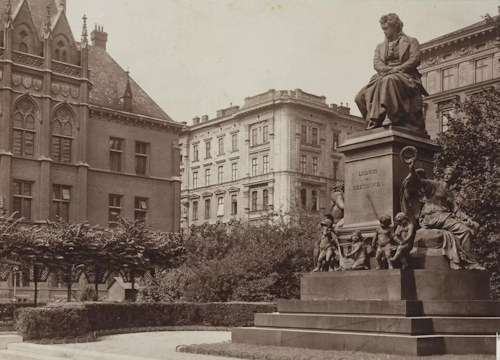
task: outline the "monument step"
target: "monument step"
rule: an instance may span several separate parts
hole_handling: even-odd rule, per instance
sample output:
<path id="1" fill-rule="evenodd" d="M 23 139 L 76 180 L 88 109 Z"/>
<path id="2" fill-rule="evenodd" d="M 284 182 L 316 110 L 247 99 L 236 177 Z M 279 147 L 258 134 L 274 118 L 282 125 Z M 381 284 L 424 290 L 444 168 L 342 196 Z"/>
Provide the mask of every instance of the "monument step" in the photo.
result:
<path id="1" fill-rule="evenodd" d="M 343 272 L 320 272 L 304 274 L 301 279 L 301 300 L 322 300 L 326 299 L 349 300 L 489 300 L 490 296 L 489 281 L 489 276 L 486 271 L 476 270 L 433 270 L 394 269 L 390 270 L 367 270 Z"/>
<path id="2" fill-rule="evenodd" d="M 496 335 L 416 335 L 392 334 L 369 332 L 358 332 L 321 330 L 251 327 L 253 328 L 237 328 L 232 330 L 232 343 L 240 343 L 277 346 L 299 347 L 324 350 L 356 351 L 372 353 L 384 353 L 388 354 L 422 356 L 429 355 L 452 354 L 495 354 Z"/>
<path id="3" fill-rule="evenodd" d="M 256 314 L 254 324 L 259 327 L 303 329 L 336 330 L 345 331 L 390 333 L 416 335 L 449 334 L 494 335 L 500 328 L 500 317 L 409 317 L 382 315 L 349 315 L 327 314 L 285 314 L 274 313 L 270 314 Z"/>
<path id="4" fill-rule="evenodd" d="M 280 300 L 277 304 L 277 311 L 281 313 L 303 313 L 348 314 L 398 315 L 409 316 L 462 316 L 466 317 L 477 316 L 500 316 L 500 301 L 480 300 L 469 300 L 465 301 L 457 300 L 427 300 L 423 301 L 413 300 Z"/>
<path id="5" fill-rule="evenodd" d="M 17 343 L 15 344 L 9 344 L 8 350 L 0 351 L 0 359 L 31 360 L 58 360 L 62 359 L 81 360 L 149 360 L 151 359 L 127 355 L 108 353 L 93 351 L 83 350 L 62 345 L 42 345 L 30 343 Z M 25 356 L 29 353 L 30 357 L 14 357 L 17 356 Z"/>

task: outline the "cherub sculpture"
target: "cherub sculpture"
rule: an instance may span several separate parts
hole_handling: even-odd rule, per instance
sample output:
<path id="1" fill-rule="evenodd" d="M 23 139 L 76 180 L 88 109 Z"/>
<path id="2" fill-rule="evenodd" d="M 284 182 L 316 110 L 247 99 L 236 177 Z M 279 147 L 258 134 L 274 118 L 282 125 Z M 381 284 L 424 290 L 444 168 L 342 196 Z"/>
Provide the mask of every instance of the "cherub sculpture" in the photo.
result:
<path id="1" fill-rule="evenodd" d="M 378 270 L 383 268 L 383 259 L 385 258 L 387 262 L 389 269 L 393 269 L 393 266 L 391 258 L 391 252 L 393 248 L 394 237 L 393 230 L 392 225 L 391 227 L 392 220 L 390 215 L 384 215 L 379 218 L 379 225 L 375 233 L 372 243 L 373 248 L 376 248 L 376 253 L 375 255 L 378 265 L 375 269 Z"/>
<path id="2" fill-rule="evenodd" d="M 390 258 L 391 262 L 398 260 L 402 263 L 402 269 L 405 269 L 409 267 L 408 261 L 409 253 L 413 246 L 413 241 L 415 237 L 414 225 L 410 220 L 403 212 L 399 212 L 395 217 L 395 223 L 397 227 L 395 231 L 395 239 L 398 244 L 395 254 Z"/>
<path id="3" fill-rule="evenodd" d="M 346 258 L 350 258 L 355 260 L 350 269 L 353 270 L 365 270 L 369 268 L 366 265 L 367 252 L 366 247 L 364 243 L 364 239 L 360 231 L 357 230 L 352 234 L 351 239 L 353 246 L 351 251 L 345 255 Z"/>
<path id="4" fill-rule="evenodd" d="M 334 269 L 333 263 L 335 254 L 334 247 L 338 247 L 338 244 L 332 228 L 333 224 L 333 221 L 327 218 L 327 219 L 322 220 L 320 225 L 322 230 L 322 234 L 319 246 L 319 253 L 316 266 L 313 270 L 313 273 L 325 268 L 326 270 L 333 271 Z"/>

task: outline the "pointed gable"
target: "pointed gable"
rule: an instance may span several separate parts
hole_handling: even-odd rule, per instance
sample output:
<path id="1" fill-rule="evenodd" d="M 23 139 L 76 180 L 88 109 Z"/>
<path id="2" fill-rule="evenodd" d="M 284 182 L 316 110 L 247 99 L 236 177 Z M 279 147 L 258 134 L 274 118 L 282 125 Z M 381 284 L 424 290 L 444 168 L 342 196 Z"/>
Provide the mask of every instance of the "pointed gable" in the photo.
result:
<path id="1" fill-rule="evenodd" d="M 17 5 L 12 14 L 14 28 L 13 33 L 13 38 L 14 50 L 33 54 L 40 55 L 42 51 L 38 31 L 33 21 L 31 11 L 28 3 L 26 0 L 22 0 Z"/>
<path id="2" fill-rule="evenodd" d="M 65 13 L 66 12 L 60 11 L 56 16 L 52 24 L 52 37 L 53 41 L 52 52 L 52 58 L 55 60 L 61 61 L 77 65 L 79 62 L 79 55 L 75 40 Z"/>

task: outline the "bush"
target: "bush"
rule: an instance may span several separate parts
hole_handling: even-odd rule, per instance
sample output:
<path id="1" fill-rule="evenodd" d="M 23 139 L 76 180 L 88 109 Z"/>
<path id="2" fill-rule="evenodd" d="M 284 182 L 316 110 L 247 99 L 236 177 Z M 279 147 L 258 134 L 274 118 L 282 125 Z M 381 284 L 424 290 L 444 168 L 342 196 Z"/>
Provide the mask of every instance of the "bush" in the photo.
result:
<path id="1" fill-rule="evenodd" d="M 265 303 L 208 303 L 204 304 L 186 303 L 149 303 L 145 304 L 133 303 L 120 304 L 112 303 L 95 303 L 67 304 L 60 306 L 18 310 L 16 326 L 19 332 L 26 340 L 57 337 L 80 336 L 93 331 L 111 329 L 163 326 L 199 325 L 232 327 L 253 325 L 254 314 L 258 312 L 271 312 L 276 311 L 276 305 Z"/>
<path id="2" fill-rule="evenodd" d="M 98 296 L 97 293 L 94 288 L 88 287 L 82 291 L 82 292 L 80 296 L 80 301 L 84 302 L 87 301 L 96 301 L 98 300 Z"/>
<path id="3" fill-rule="evenodd" d="M 248 301 L 275 301 L 279 299 L 300 298 L 300 274 L 311 270 L 313 265 L 312 253 L 315 240 L 319 233 L 317 227 L 321 216 L 295 213 L 288 222 L 277 221 L 254 226 L 238 224 L 226 225 L 207 225 L 193 228 L 189 237 L 186 241 L 186 262 L 178 268 L 146 276 L 142 279 L 138 299 L 144 302 L 167 301 L 207 302 Z"/>

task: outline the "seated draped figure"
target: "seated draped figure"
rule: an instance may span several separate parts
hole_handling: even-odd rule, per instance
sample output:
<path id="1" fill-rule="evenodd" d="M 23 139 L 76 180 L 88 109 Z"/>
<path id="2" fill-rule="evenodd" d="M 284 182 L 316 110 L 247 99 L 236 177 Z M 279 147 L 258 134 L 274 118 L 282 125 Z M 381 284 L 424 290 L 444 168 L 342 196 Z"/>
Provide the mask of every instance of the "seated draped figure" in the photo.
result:
<path id="1" fill-rule="evenodd" d="M 380 21 L 381 27 L 385 35 L 385 40 L 376 46 L 373 62 L 376 74 L 372 76 L 367 85 L 363 87 L 355 97 L 355 101 L 362 115 L 367 123 L 367 130 L 379 127 L 393 125 L 407 128 L 413 130 L 425 132 L 425 124 L 423 116 L 423 103 L 422 96 L 428 95 L 421 82 L 421 75 L 417 69 L 420 63 L 421 56 L 419 42 L 414 38 L 410 37 L 403 33 L 403 23 L 396 14 L 391 13 L 381 17 Z"/>

